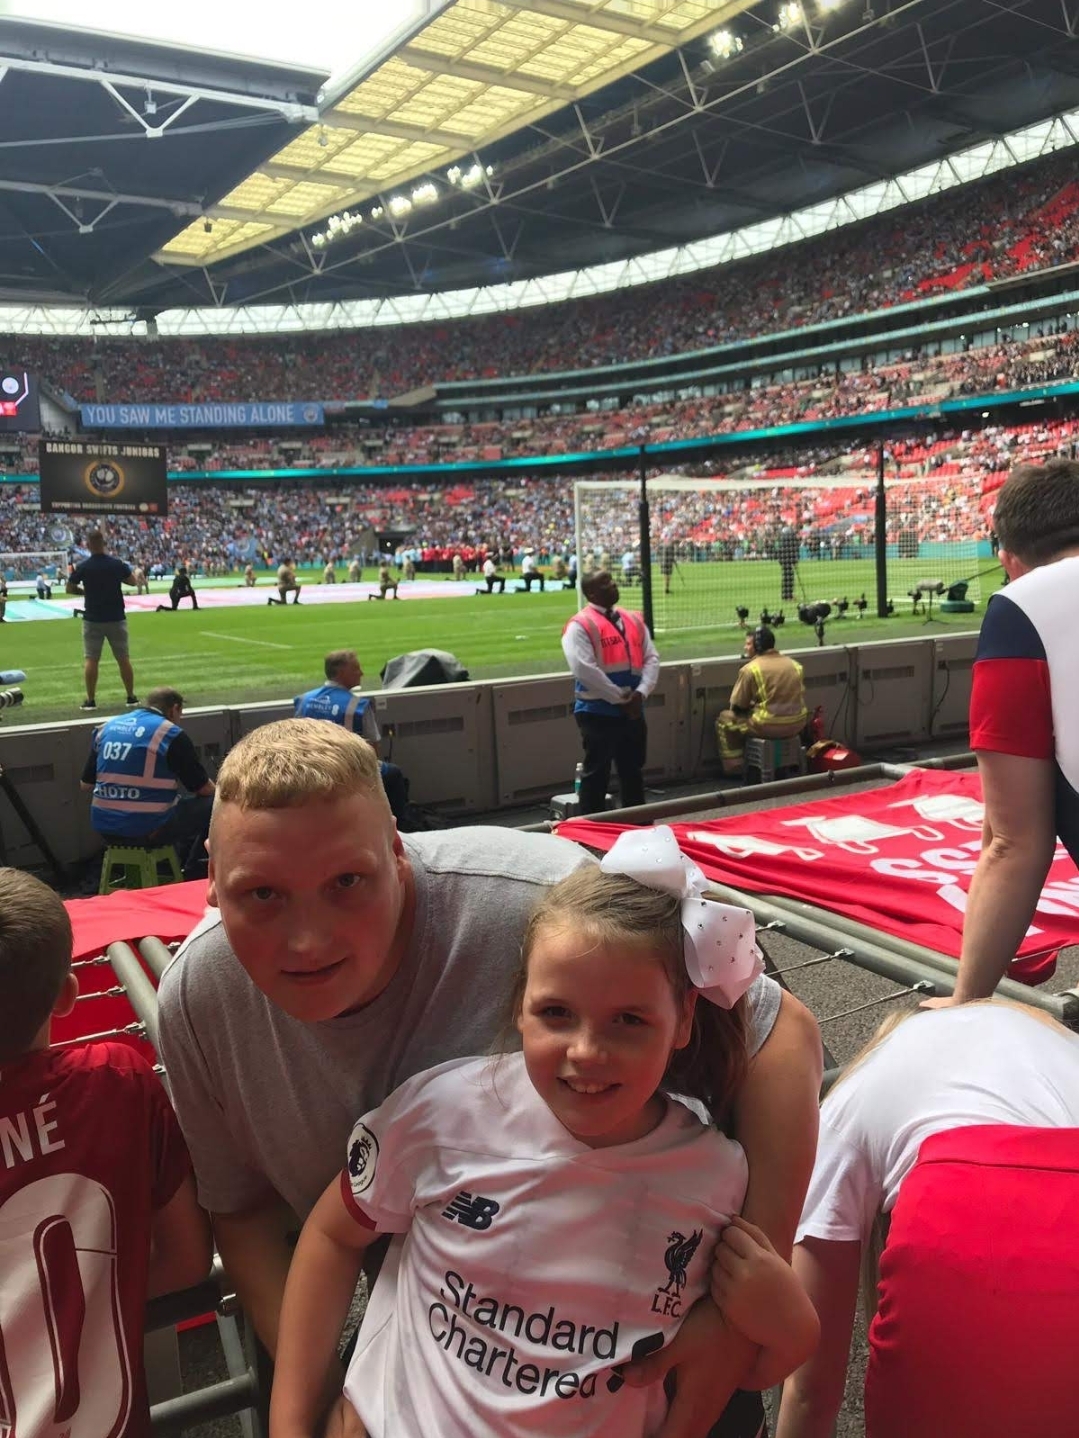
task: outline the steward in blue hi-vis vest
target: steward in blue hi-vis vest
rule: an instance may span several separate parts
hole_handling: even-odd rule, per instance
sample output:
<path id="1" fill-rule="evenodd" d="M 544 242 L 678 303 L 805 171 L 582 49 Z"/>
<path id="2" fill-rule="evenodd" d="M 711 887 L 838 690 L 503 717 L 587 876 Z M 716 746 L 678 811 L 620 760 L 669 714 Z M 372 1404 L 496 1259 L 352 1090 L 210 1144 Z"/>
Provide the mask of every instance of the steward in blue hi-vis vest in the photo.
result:
<path id="1" fill-rule="evenodd" d="M 325 720 L 337 723 L 363 737 L 363 720 L 371 700 L 356 695 L 350 690 L 339 685 L 329 683 L 305 693 L 294 699 L 294 717 L 301 717 Z"/>
<path id="2" fill-rule="evenodd" d="M 104 835 L 139 839 L 148 837 L 162 826 L 179 800 L 178 782 L 167 763 L 168 749 L 181 729 L 154 709 L 140 708 L 107 721 L 96 731 L 93 742 L 97 774 L 92 792 L 91 821 L 95 830 Z"/>

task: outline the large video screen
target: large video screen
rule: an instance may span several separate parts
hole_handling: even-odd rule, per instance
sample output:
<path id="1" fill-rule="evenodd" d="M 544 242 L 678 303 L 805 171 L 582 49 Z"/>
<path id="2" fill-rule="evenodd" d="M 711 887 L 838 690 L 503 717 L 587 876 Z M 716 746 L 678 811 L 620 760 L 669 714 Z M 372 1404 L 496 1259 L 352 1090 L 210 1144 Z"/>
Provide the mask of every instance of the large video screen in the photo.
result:
<path id="1" fill-rule="evenodd" d="M 18 366 L 0 366 L 0 432 L 23 431 L 36 431 L 41 429 L 39 391 L 36 377 Z"/>
<path id="2" fill-rule="evenodd" d="M 40 507 L 42 512 L 160 516 L 167 514 L 167 471 L 165 447 L 149 444 L 71 440 L 42 440 L 39 447 Z"/>

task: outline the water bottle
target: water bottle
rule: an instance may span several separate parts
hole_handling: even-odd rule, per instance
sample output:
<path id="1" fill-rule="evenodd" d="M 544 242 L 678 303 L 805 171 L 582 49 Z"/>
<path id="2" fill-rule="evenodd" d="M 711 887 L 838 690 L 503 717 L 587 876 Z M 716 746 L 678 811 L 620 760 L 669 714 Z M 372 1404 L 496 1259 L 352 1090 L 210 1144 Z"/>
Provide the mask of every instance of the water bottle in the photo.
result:
<path id="1" fill-rule="evenodd" d="M 578 762 L 575 769 L 574 784 L 574 792 L 578 797 L 581 791 L 583 774 L 583 763 Z"/>

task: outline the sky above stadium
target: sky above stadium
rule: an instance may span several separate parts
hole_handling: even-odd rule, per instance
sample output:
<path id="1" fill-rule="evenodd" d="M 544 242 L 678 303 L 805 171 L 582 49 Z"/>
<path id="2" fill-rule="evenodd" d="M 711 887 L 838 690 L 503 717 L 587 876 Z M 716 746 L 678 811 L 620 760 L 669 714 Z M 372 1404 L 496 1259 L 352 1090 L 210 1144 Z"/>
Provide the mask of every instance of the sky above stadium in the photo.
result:
<path id="1" fill-rule="evenodd" d="M 380 0 L 377 4 L 354 0 L 321 0 L 303 10 L 302 22 L 293 7 L 267 5 L 253 10 L 249 0 L 188 0 L 181 6 L 147 4 L 145 0 L 96 0 L 89 17 L 85 0 L 0 0 L 0 18 L 58 25 L 86 34 L 94 32 L 324 71 L 332 80 L 354 70 L 366 57 L 378 54 L 390 39 L 428 8 L 424 0 Z"/>

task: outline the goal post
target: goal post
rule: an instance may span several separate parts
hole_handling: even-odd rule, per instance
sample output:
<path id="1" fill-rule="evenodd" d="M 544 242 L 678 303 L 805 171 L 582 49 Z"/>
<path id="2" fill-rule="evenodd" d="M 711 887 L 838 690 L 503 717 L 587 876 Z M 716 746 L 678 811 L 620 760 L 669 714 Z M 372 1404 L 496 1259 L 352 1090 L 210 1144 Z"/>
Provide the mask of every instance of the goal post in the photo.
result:
<path id="1" fill-rule="evenodd" d="M 965 585 L 961 598 L 979 614 L 989 591 L 983 589 L 983 572 L 992 561 L 978 483 L 953 477 L 885 478 L 886 520 L 883 535 L 877 536 L 877 474 L 867 469 L 832 475 L 730 478 L 662 474 L 647 478 L 645 506 L 637 479 L 577 479 L 574 489 L 575 538 L 579 577 L 599 568 L 611 568 L 628 606 L 646 608 L 641 557 L 650 551 L 651 624 L 658 643 L 699 639 L 717 654 L 739 651 L 745 631 L 762 624 L 783 632 L 787 648 L 814 643 L 813 621 L 801 613 L 808 607 L 828 605 L 828 635 L 835 643 L 863 622 L 877 621 L 877 554 L 883 550 L 890 613 L 935 615 Z"/>
<path id="2" fill-rule="evenodd" d="M 0 573 L 11 588 L 34 590 L 39 575 L 43 575 L 51 586 L 65 582 L 68 570 L 68 550 L 63 550 L 0 552 Z"/>

